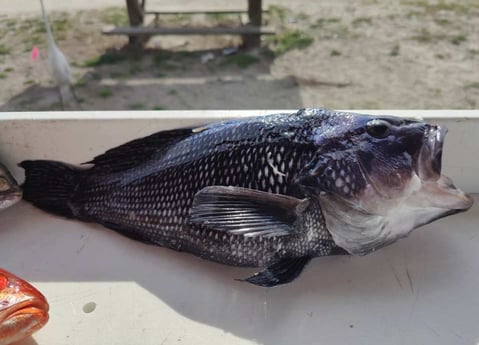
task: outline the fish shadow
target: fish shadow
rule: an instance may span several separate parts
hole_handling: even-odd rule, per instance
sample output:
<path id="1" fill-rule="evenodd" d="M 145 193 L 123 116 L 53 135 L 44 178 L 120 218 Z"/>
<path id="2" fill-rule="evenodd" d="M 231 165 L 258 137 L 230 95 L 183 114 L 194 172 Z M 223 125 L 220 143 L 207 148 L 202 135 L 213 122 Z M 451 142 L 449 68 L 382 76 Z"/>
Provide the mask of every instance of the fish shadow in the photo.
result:
<path id="1" fill-rule="evenodd" d="M 299 278 L 290 284 L 274 288 L 263 288 L 235 280 L 249 276 L 257 270 L 230 267 L 205 261 L 190 255 L 132 241 L 100 226 L 67 220 L 45 214 L 24 202 L 1 214 L 0 244 L 15 243 L 14 247 L 2 245 L 0 252 L 1 262 L 7 262 L 6 268 L 31 281 L 48 282 L 134 282 L 151 293 L 178 313 L 189 319 L 221 329 L 236 336 L 263 344 L 318 343 L 313 330 L 329 325 L 336 329 L 344 329 L 346 340 L 349 333 L 354 334 L 351 327 L 364 319 L 364 309 L 371 305 L 372 311 L 393 308 L 396 313 L 409 313 L 420 299 L 431 294 L 442 294 L 454 289 L 458 282 L 468 279 L 463 265 L 470 260 L 462 247 L 466 238 L 469 246 L 478 240 L 472 232 L 458 236 L 453 230 L 457 216 L 447 218 L 430 225 L 396 244 L 364 257 L 341 256 L 314 259 Z M 474 215 L 468 213 L 461 216 L 468 228 L 474 229 Z"/>

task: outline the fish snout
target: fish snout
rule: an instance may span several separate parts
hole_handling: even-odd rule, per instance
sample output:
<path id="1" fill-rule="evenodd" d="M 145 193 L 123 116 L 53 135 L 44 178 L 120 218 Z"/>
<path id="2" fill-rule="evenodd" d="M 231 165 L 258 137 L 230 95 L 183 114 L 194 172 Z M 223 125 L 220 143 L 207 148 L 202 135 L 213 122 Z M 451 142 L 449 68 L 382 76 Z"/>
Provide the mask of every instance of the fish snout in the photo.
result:
<path id="1" fill-rule="evenodd" d="M 31 335 L 42 327 L 48 322 L 49 316 L 49 306 L 47 300 L 40 292 L 27 282 L 0 269 L 0 344 L 10 344 L 21 340 Z"/>
<path id="2" fill-rule="evenodd" d="M 15 204 L 21 200 L 23 195 L 23 193 L 20 187 L 15 186 L 15 187 L 10 190 L 10 191 L 2 193 L 0 193 L 0 210 L 7 208 Z"/>

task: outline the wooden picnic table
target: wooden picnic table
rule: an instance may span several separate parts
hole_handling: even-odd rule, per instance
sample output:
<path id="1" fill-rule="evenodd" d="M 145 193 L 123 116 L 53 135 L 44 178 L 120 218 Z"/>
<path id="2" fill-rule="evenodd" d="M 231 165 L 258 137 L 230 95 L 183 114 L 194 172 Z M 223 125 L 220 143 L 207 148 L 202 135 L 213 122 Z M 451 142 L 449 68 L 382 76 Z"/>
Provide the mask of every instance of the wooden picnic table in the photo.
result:
<path id="1" fill-rule="evenodd" d="M 243 45 L 249 47 L 260 46 L 261 35 L 274 34 L 274 29 L 262 27 L 262 15 L 264 11 L 262 8 L 262 0 L 248 0 L 248 5 L 247 10 L 215 10 L 173 11 L 145 11 L 146 0 L 126 0 L 127 9 L 129 18 L 129 27 L 116 27 L 102 32 L 107 35 L 127 35 L 129 38 L 129 44 L 136 47 L 140 47 L 144 45 L 149 38 L 154 35 L 185 35 L 189 34 L 210 35 L 241 35 L 243 40 Z M 158 16 L 176 14 L 198 14 L 196 13 L 215 14 L 236 14 L 247 13 L 249 22 L 245 25 L 233 27 L 164 27 L 156 25 L 144 25 L 145 15 L 155 15 L 155 23 L 158 23 Z"/>

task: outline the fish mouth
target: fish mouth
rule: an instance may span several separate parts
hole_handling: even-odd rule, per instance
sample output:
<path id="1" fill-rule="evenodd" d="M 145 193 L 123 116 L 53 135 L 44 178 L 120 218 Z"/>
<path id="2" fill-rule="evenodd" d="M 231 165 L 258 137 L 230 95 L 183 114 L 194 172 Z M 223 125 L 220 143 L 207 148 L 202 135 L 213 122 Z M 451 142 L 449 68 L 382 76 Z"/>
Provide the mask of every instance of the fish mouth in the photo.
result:
<path id="1" fill-rule="evenodd" d="M 26 315 L 39 316 L 39 317 L 48 318 L 49 305 L 46 301 L 40 298 L 35 298 L 33 299 L 25 300 L 10 307 L 7 312 L 5 316 L 5 320 L 9 320 L 15 318 Z"/>
<path id="2" fill-rule="evenodd" d="M 19 188 L 12 191 L 9 191 L 4 193 L 0 193 L 0 210 L 6 208 L 7 208 L 15 204 L 21 200 L 23 196 L 23 191 Z"/>
<path id="3" fill-rule="evenodd" d="M 420 150 L 417 163 L 417 174 L 422 182 L 421 193 L 427 198 L 429 206 L 435 207 L 441 209 L 450 210 L 440 215 L 441 217 L 468 210 L 473 204 L 473 199 L 461 190 L 455 187 L 451 178 L 441 173 L 442 167 L 442 156 L 444 143 L 447 132 L 447 128 L 439 126 L 428 126 L 425 132 L 423 144 Z"/>
<path id="4" fill-rule="evenodd" d="M 15 304 L 3 311 L 0 311 L 0 339 L 2 339 L 9 344 L 22 340 L 31 335 L 43 327 L 48 322 L 49 318 L 48 312 L 49 308 L 48 303 L 40 297 L 32 297 L 32 298 Z"/>
<path id="5" fill-rule="evenodd" d="M 428 126 L 425 132 L 424 137 L 423 144 L 420 150 L 417 163 L 417 174 L 422 181 L 437 181 L 441 177 L 442 161 L 442 156 L 445 137 L 448 131 L 446 127 L 436 126 Z"/>

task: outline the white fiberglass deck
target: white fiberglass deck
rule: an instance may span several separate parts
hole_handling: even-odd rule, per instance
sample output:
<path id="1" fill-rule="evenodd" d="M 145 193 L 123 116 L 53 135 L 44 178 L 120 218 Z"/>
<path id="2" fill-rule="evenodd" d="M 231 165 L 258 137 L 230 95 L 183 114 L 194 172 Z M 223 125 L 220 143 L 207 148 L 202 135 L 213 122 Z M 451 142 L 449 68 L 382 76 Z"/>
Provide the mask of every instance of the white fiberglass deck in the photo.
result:
<path id="1" fill-rule="evenodd" d="M 47 326 L 21 345 L 77 345 L 244 344 L 391 344 L 478 344 L 479 337 L 479 197 L 475 205 L 468 213 L 449 217 L 419 229 L 406 239 L 365 257 L 331 257 L 315 259 L 294 283 L 278 288 L 264 289 L 233 280 L 250 275 L 255 270 L 233 268 L 204 261 L 190 255 L 134 242 L 100 226 L 65 220 L 42 212 L 23 202 L 0 214 L 0 266 L 30 281 L 46 295 L 51 305 L 51 318 Z M 22 159 L 48 158 L 78 163 L 118 144 L 163 129 L 202 123 L 224 115 L 237 116 L 247 112 L 162 112 L 161 118 L 151 113 L 95 113 L 101 118 L 82 118 L 83 114 L 5 114 L 0 117 L 0 159 L 22 180 L 21 169 L 12 169 Z M 447 115 L 426 120 L 447 124 L 450 129 L 444 154 L 444 171 L 453 177 L 457 185 L 469 192 L 479 192 L 479 112 L 460 112 L 382 111 L 406 116 Z M 84 312 L 84 305 L 95 302 L 97 307 L 90 313 Z"/>

